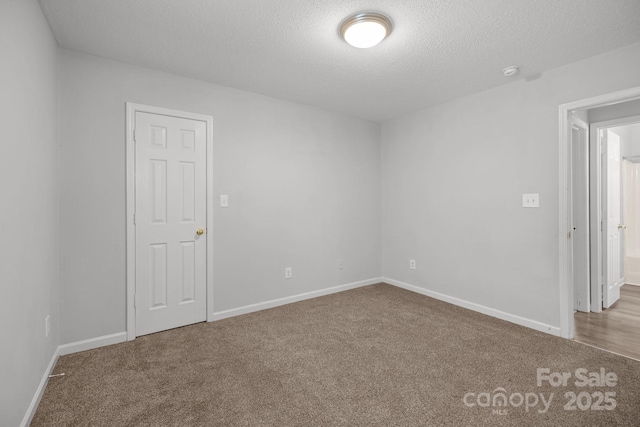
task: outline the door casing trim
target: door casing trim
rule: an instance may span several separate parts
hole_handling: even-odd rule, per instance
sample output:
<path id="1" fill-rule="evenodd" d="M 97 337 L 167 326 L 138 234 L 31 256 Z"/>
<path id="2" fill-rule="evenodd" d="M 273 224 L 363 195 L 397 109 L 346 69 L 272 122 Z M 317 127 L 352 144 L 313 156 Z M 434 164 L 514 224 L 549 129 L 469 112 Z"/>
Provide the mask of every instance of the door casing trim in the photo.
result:
<path id="1" fill-rule="evenodd" d="M 207 321 L 213 321 L 213 240 L 212 236 L 213 224 L 213 116 L 133 103 L 126 101 L 126 149 L 125 153 L 126 173 L 126 305 L 126 326 L 127 340 L 130 341 L 136 338 L 135 311 L 135 294 L 136 284 L 135 280 L 136 250 L 134 215 L 135 211 L 135 145 L 134 140 L 135 114 L 139 112 L 169 116 L 205 122 L 206 126 L 206 224 L 207 231 L 206 248 L 206 307 Z"/>
<path id="2" fill-rule="evenodd" d="M 580 144 L 584 144 L 583 148 L 586 154 L 584 161 L 579 167 L 580 174 L 582 183 L 586 186 L 585 198 L 579 201 L 580 204 L 579 209 L 585 209 L 586 229 L 584 235 L 586 243 L 586 248 L 587 258 L 590 258 L 589 248 L 591 224 L 590 198 L 589 171 L 591 151 L 590 128 L 588 123 L 572 115 L 570 124 L 571 130 L 576 128 L 584 131 L 587 136 L 587 141 L 580 141 Z M 586 277 L 589 284 L 587 306 L 590 310 L 591 301 L 590 297 L 591 269 L 590 271 L 591 260 L 587 259 L 585 265 L 578 266 L 586 269 Z M 573 168 L 578 165 L 573 164 L 573 151 L 570 158 L 571 165 L 571 181 L 570 185 L 572 190 L 575 188 L 576 172 Z M 576 258 L 573 252 L 569 262 L 572 263 L 571 281 L 575 284 L 575 279 L 573 272 L 576 266 Z M 576 208 L 572 202 L 571 210 L 568 214 L 570 218 L 574 219 L 574 212 Z M 572 150 L 575 145 L 572 137 L 570 142 Z M 574 287 L 573 301 L 575 305 L 575 285 Z M 575 238 L 575 232 L 572 231 L 572 239 Z"/>

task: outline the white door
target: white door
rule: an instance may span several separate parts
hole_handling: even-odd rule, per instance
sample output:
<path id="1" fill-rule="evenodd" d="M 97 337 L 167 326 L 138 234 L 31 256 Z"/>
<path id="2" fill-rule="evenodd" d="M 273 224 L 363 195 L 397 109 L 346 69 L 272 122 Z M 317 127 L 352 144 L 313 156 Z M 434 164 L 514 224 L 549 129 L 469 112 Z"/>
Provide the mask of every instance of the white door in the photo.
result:
<path id="1" fill-rule="evenodd" d="M 136 247 L 135 288 L 136 336 L 152 333 L 206 320 L 206 122 L 156 114 L 136 112 L 134 137 L 135 145 L 135 227 Z"/>
<path id="2" fill-rule="evenodd" d="M 621 234 L 622 230 L 621 217 L 621 166 L 620 137 L 610 130 L 606 129 L 601 131 L 603 159 L 603 229 L 604 235 L 603 256 L 603 307 L 608 308 L 620 298 L 620 288 L 624 282 L 624 278 Z"/>
<path id="3" fill-rule="evenodd" d="M 574 294 L 574 309 L 583 312 L 590 312 L 590 283 L 589 218 L 589 176 L 588 165 L 589 159 L 588 146 L 589 142 L 588 133 L 588 124 L 574 117 L 572 121 L 571 147 L 572 159 L 572 221 L 572 255 Z"/>

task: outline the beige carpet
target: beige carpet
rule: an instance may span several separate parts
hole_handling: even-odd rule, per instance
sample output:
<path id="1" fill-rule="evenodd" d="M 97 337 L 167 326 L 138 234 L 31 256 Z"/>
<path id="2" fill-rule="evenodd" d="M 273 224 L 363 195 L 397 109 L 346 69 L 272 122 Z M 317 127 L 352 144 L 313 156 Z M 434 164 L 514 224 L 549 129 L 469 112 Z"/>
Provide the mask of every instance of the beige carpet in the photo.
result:
<path id="1" fill-rule="evenodd" d="M 142 337 L 130 342 L 62 357 L 54 370 L 67 375 L 51 378 L 32 424 L 36 426 L 189 426 L 375 426 L 462 425 L 640 426 L 640 363 L 584 345 L 554 337 L 383 284 L 379 284 L 212 323 L 204 323 Z M 616 387 L 576 387 L 574 372 L 580 368 L 599 372 L 601 367 L 618 375 Z M 529 392 L 530 410 L 524 406 L 478 406 L 478 393 L 492 393 L 501 386 L 515 405 Z M 536 368 L 548 368 L 553 372 L 572 372 L 566 387 L 536 386 Z M 594 410 L 587 404 L 599 401 L 598 392 L 615 392 L 616 409 Z M 566 392 L 582 393 L 580 409 L 564 410 Z M 547 413 L 537 412 L 545 407 L 541 401 L 534 407 L 534 395 L 555 393 Z M 462 400 L 468 392 L 467 402 L 477 404 L 469 408 Z M 502 416 L 493 410 L 507 411 Z M 481 404 L 488 396 L 480 395 Z"/>

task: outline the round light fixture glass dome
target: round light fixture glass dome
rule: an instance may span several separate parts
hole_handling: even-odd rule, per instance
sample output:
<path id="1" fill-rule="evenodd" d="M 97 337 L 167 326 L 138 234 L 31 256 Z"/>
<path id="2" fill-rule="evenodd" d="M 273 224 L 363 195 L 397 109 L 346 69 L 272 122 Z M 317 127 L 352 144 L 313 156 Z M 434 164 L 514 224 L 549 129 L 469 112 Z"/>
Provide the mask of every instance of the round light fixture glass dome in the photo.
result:
<path id="1" fill-rule="evenodd" d="M 377 13 L 359 13 L 344 20 L 340 26 L 340 33 L 343 39 L 349 44 L 357 48 L 369 48 L 378 44 L 383 40 L 391 33 L 392 27 L 391 21 L 384 15 Z"/>
<path id="2" fill-rule="evenodd" d="M 505 77 L 509 77 L 518 74 L 519 70 L 520 69 L 516 66 L 508 66 L 503 69 L 502 72 Z"/>

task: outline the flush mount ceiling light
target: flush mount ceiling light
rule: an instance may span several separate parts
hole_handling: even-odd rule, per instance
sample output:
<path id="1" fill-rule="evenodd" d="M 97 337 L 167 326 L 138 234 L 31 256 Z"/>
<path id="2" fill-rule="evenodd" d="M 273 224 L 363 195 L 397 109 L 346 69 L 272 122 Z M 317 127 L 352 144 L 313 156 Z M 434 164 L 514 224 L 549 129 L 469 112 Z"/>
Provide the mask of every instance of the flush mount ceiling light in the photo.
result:
<path id="1" fill-rule="evenodd" d="M 369 48 L 378 44 L 388 36 L 392 30 L 392 25 L 390 19 L 380 13 L 367 12 L 353 15 L 344 20 L 340 26 L 339 30 L 342 37 L 348 44 L 357 48 Z"/>
<path id="2" fill-rule="evenodd" d="M 502 72 L 505 77 L 508 77 L 516 75 L 519 71 L 519 68 L 516 66 L 510 66 L 503 69 Z"/>

